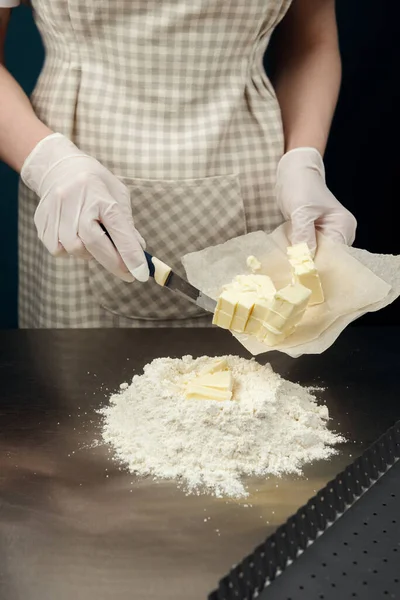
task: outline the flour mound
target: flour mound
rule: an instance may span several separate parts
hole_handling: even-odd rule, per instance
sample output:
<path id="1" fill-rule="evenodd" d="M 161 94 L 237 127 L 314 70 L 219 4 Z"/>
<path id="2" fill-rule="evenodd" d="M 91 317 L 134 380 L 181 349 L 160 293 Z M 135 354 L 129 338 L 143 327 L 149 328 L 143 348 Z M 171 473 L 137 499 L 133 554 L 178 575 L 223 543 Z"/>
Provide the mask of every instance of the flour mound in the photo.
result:
<path id="1" fill-rule="evenodd" d="M 138 476 L 150 476 L 156 479 L 174 480 L 189 493 L 210 493 L 219 497 L 243 497 L 248 495 L 242 478 L 248 476 L 264 477 L 288 473 L 301 474 L 302 465 L 319 459 L 326 459 L 336 452 L 333 446 L 345 440 L 327 428 L 328 410 L 325 406 L 318 406 L 314 395 L 307 389 L 284 379 L 274 372 L 269 364 L 262 366 L 255 362 L 232 356 L 225 357 L 233 374 L 235 382 L 232 401 L 215 401 L 187 400 L 183 394 L 185 382 L 193 378 L 211 360 L 208 356 L 195 359 L 186 355 L 182 359 L 162 358 L 156 359 L 146 366 L 143 374 L 134 376 L 131 385 L 111 397 L 110 405 L 100 410 L 104 417 L 102 438 L 112 446 L 117 460 Z"/>

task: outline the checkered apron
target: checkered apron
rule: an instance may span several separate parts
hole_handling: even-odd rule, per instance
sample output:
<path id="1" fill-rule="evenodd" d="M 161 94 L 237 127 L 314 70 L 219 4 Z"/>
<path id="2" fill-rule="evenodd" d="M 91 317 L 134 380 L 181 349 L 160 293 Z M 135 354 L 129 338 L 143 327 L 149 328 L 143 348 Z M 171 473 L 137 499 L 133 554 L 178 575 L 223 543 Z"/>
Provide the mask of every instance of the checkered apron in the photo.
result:
<path id="1" fill-rule="evenodd" d="M 272 32 L 288 8 L 291 0 L 32 0 L 35 17 L 46 48 L 46 61 L 32 97 L 33 110 L 51 129 L 67 136 L 84 152 L 95 157 L 125 183 L 130 191 L 135 224 L 147 242 L 148 250 L 183 275 L 180 256 L 257 229 L 271 230 L 282 221 L 273 193 L 277 163 L 283 151 L 283 133 L 278 101 L 263 69 L 263 56 Z M 19 302 L 20 328 L 199 326 L 210 325 L 210 318 L 194 305 L 157 286 L 155 282 L 126 284 L 105 271 L 96 261 L 52 257 L 37 239 L 33 217 L 39 198 L 21 183 L 19 209 L 19 253 L 20 275 Z"/>

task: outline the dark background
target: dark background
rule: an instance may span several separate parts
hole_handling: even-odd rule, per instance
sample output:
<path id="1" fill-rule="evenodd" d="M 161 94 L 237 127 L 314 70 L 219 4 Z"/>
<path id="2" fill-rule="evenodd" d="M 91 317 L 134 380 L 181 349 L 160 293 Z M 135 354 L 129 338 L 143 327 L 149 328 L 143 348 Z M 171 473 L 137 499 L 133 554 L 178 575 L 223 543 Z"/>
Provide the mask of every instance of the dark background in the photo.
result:
<path id="1" fill-rule="evenodd" d="M 400 254 L 399 225 L 394 213 L 399 199 L 398 168 L 399 152 L 394 150 L 399 141 L 400 87 L 396 80 L 400 71 L 400 48 L 396 0 L 337 0 L 337 11 L 343 66 L 343 84 L 325 159 L 329 187 L 339 200 L 354 213 L 358 221 L 356 245 L 372 252 Z M 0 238 L 0 328 L 17 327 L 17 176 L 0 162 L 0 220 L 2 232 Z M 23 7 L 13 12 L 6 48 L 7 66 L 27 92 L 31 92 L 43 60 L 43 49 L 29 10 Z M 382 311 L 364 317 L 356 323 L 400 324 L 399 302 Z"/>

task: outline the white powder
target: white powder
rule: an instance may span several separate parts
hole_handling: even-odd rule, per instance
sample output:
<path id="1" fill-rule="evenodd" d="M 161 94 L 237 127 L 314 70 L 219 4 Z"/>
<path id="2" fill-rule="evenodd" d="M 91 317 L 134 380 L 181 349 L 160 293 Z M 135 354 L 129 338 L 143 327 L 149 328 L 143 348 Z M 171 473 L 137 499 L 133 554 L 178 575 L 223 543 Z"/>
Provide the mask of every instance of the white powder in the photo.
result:
<path id="1" fill-rule="evenodd" d="M 309 390 L 282 378 L 272 370 L 270 365 L 262 366 L 253 360 L 247 360 L 232 356 L 225 357 L 233 374 L 235 382 L 233 400 L 222 402 L 184 399 L 183 390 L 185 383 L 196 375 L 211 359 L 207 356 L 196 359 L 186 356 L 181 359 L 160 358 L 147 365 L 143 375 L 135 375 L 130 386 L 110 398 L 110 405 L 100 410 L 104 417 L 103 439 L 113 447 L 117 460 L 125 464 L 131 473 L 161 479 L 174 480 L 189 493 L 210 493 L 220 497 L 243 497 L 248 495 L 242 478 L 246 476 L 263 477 L 288 473 L 300 474 L 303 464 L 319 459 L 326 459 L 336 452 L 332 446 L 345 440 L 327 429 L 328 409 L 324 406 L 319 406 Z"/>

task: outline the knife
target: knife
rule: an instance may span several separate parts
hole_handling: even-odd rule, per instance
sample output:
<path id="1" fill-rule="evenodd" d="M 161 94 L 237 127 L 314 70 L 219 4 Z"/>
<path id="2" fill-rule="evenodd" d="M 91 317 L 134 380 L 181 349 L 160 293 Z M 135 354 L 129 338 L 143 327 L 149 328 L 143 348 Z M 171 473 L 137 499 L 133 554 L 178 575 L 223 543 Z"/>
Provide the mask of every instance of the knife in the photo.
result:
<path id="1" fill-rule="evenodd" d="M 217 304 L 215 300 L 209 297 L 192 285 L 185 279 L 177 274 L 167 265 L 157 258 L 145 251 L 144 252 L 149 269 L 150 275 L 155 280 L 157 284 L 168 289 L 200 307 L 206 311 L 214 313 Z"/>
<path id="2" fill-rule="evenodd" d="M 157 284 L 168 289 L 177 294 L 201 308 L 209 312 L 214 313 L 217 302 L 203 293 L 192 285 L 185 279 L 176 274 L 169 266 L 147 252 L 144 251 L 149 269 L 150 276 L 155 280 Z M 102 229 L 115 247 L 115 245 L 109 233 L 103 224 L 99 223 Z"/>

